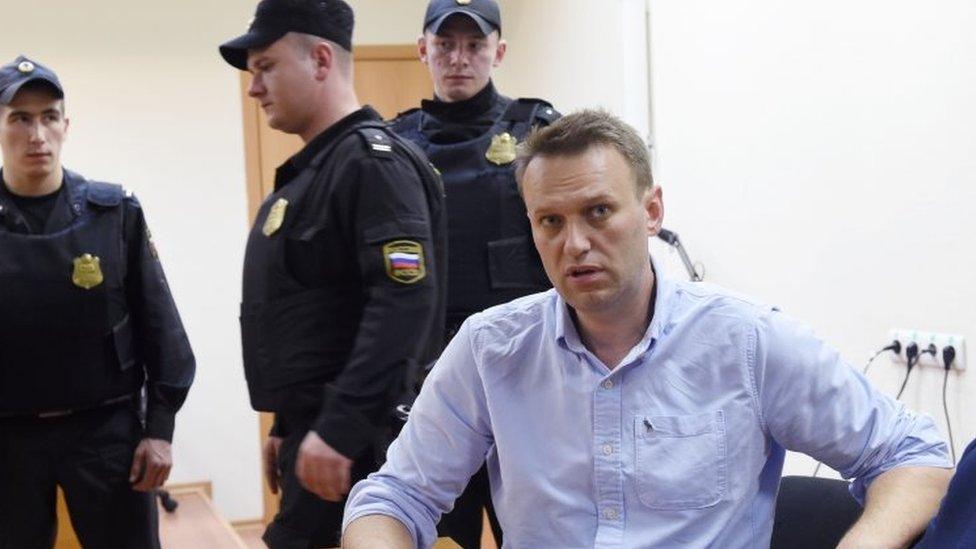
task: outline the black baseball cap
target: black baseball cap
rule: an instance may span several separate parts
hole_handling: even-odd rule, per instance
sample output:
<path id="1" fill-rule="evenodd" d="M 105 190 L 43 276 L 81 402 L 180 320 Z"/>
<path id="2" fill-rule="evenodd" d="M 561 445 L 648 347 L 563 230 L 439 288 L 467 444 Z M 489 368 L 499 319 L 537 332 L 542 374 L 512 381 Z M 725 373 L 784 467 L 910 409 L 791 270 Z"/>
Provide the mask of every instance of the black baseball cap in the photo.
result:
<path id="1" fill-rule="evenodd" d="M 246 34 L 229 41 L 219 46 L 220 55 L 231 65 L 241 70 L 247 70 L 247 57 L 249 49 L 266 47 L 279 39 L 289 32 L 295 32 L 314 35 L 332 41 L 348 51 L 352 50 L 352 35 L 354 24 L 354 15 L 351 7 L 344 0 L 263 0 L 257 4 L 256 11 Z"/>
<path id="2" fill-rule="evenodd" d="M 464 14 L 473 19 L 485 36 L 496 30 L 501 32 L 501 18 L 499 6 L 495 0 L 431 0 L 428 5 L 424 20 L 424 30 L 437 34 L 444 22 L 454 14 Z"/>
<path id="3" fill-rule="evenodd" d="M 49 83 L 59 99 L 64 97 L 63 89 L 55 73 L 43 65 L 20 54 L 15 60 L 0 67 L 0 104 L 5 105 L 10 103 L 23 85 L 29 82 L 38 80 Z"/>

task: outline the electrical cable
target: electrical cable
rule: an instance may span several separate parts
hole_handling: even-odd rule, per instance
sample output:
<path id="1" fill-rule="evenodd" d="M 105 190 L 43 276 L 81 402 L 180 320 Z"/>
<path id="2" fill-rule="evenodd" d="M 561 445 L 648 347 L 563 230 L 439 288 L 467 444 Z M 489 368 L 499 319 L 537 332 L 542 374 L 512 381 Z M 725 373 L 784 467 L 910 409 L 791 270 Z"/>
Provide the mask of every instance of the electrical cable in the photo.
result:
<path id="1" fill-rule="evenodd" d="M 896 354 L 900 354 L 901 350 L 901 342 L 895 339 L 892 343 L 876 351 L 869 359 L 863 368 L 861 374 L 865 375 L 873 362 L 877 357 L 886 352 L 890 351 Z M 816 477 L 822 465 L 822 462 L 818 462 L 815 468 L 812 476 Z"/>
<path id="2" fill-rule="evenodd" d="M 895 339 L 892 343 L 878 350 L 866 363 L 862 370 L 862 375 L 866 375 L 870 367 L 876 358 L 887 351 L 891 351 L 897 355 L 901 353 L 901 342 Z"/>
<path id="3" fill-rule="evenodd" d="M 956 466 L 956 458 L 955 449 L 949 413 L 947 405 L 947 383 L 952 364 L 955 358 L 955 348 L 950 345 L 943 348 L 944 375 L 942 391 L 942 401 L 945 417 L 948 436 L 948 440 L 952 459 L 953 466 Z"/>

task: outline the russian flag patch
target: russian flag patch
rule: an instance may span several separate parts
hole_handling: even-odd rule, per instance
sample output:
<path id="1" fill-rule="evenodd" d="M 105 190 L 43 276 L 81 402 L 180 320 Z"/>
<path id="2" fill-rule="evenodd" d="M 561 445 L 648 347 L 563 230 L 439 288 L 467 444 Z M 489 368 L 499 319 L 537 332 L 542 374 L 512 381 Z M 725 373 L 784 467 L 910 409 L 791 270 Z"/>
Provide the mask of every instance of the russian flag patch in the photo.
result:
<path id="1" fill-rule="evenodd" d="M 403 284 L 411 284 L 422 280 L 426 274 L 425 264 L 422 246 L 418 242 L 406 240 L 399 240 L 387 243 L 383 247 L 383 254 L 387 274 L 390 279 Z"/>

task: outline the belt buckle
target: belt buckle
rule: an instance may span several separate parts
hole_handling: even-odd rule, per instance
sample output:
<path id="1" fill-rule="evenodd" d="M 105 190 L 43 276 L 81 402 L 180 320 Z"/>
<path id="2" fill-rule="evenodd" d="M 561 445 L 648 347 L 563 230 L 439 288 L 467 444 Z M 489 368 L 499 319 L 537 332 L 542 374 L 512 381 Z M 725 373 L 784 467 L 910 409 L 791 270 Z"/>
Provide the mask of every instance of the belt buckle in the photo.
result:
<path id="1" fill-rule="evenodd" d="M 38 418 L 43 419 L 55 418 L 62 417 L 70 415 L 75 411 L 72 410 L 55 410 L 51 411 L 43 412 L 37 415 Z"/>

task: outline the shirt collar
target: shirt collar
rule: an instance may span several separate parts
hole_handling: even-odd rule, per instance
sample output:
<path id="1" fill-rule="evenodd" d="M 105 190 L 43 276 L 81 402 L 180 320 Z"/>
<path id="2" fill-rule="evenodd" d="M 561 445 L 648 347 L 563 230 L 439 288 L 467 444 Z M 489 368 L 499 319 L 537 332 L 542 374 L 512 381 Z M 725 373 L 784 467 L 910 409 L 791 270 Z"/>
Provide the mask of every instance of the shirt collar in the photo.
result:
<path id="1" fill-rule="evenodd" d="M 655 276 L 655 289 L 652 295 L 655 301 L 653 316 L 643 338 L 634 347 L 642 355 L 655 341 L 668 334 L 672 328 L 673 299 L 676 289 L 675 282 L 668 277 L 662 266 L 651 257 L 651 263 Z M 583 353 L 588 351 L 582 342 L 568 305 L 561 295 L 557 292 L 555 306 L 555 334 L 557 342 L 566 349 L 576 353 Z"/>

